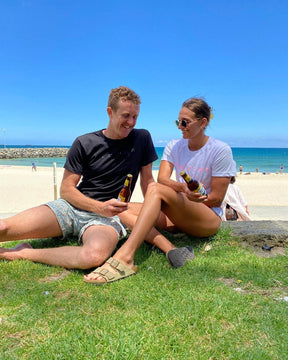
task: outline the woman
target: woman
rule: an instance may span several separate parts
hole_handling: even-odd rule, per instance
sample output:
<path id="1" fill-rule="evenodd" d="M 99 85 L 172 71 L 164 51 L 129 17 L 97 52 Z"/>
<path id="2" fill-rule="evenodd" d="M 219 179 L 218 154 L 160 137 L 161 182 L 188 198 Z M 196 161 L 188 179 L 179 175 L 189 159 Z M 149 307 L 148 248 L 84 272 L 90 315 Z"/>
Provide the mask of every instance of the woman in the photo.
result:
<path id="1" fill-rule="evenodd" d="M 143 205 L 135 225 L 128 239 L 118 251 L 101 267 L 84 277 L 84 281 L 100 284 L 112 282 L 137 273 L 133 261 L 135 252 L 149 234 L 154 225 L 163 229 L 174 227 L 192 236 L 203 237 L 211 236 L 217 232 L 221 224 L 222 210 L 221 206 L 231 177 L 236 175 L 236 168 L 231 149 L 227 144 L 210 137 L 205 134 L 211 115 L 211 109 L 205 101 L 199 98 L 190 98 L 183 103 L 176 125 L 182 131 L 183 139 L 173 140 L 166 146 L 161 162 L 158 178 L 158 183 L 151 183 L 148 188 Z M 204 196 L 189 190 L 187 185 L 179 174 L 183 169 L 190 177 L 199 181 L 206 189 L 208 196 Z M 163 238 L 156 244 L 162 251 L 167 244 Z M 173 253 L 179 249 L 172 249 L 166 253 L 169 260 L 173 262 Z M 176 173 L 176 181 L 170 178 L 174 169 Z"/>

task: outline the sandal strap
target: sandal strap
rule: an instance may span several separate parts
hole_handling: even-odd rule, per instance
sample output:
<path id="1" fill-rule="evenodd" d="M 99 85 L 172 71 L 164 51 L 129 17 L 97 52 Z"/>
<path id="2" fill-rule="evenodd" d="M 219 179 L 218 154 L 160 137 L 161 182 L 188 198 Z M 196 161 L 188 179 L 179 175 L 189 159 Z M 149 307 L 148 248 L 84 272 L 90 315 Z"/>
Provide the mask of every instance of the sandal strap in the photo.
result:
<path id="1" fill-rule="evenodd" d="M 117 270 L 118 273 L 122 275 L 123 273 L 127 275 L 131 275 L 137 273 L 138 269 L 138 267 L 134 265 L 132 269 L 128 267 L 119 261 L 111 257 L 106 261 L 111 267 L 112 267 L 116 270 Z"/>
<path id="2" fill-rule="evenodd" d="M 99 275 L 100 275 L 105 278 L 106 281 L 113 279 L 115 274 L 114 274 L 107 269 L 102 267 L 98 267 L 100 268 L 96 268 L 92 273 L 98 276 Z"/>
<path id="3" fill-rule="evenodd" d="M 122 271 L 122 272 L 126 270 L 128 268 L 122 264 L 122 263 L 115 259 L 111 257 L 106 261 L 112 268 L 113 268 L 118 271 Z"/>
<path id="4" fill-rule="evenodd" d="M 101 276 L 105 279 L 107 284 L 108 283 L 113 282 L 127 277 L 132 275 L 136 275 L 137 271 L 137 267 L 135 265 L 132 269 L 126 266 L 119 261 L 111 257 L 106 261 L 115 271 L 116 269 L 116 274 L 108 270 L 110 269 L 103 268 L 103 266 L 95 269 L 93 272 L 88 275 L 84 276 L 84 281 L 87 282 L 95 283 L 100 285 L 105 283 L 92 278 L 89 279 L 90 275 L 95 276 Z"/>

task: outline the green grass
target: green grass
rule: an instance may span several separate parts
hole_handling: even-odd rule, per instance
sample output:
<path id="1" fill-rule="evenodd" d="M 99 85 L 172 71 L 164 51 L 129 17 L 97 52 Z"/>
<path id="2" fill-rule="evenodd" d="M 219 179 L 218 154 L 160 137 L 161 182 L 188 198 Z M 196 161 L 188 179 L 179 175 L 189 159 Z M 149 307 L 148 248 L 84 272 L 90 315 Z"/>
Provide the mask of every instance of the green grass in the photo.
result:
<path id="1" fill-rule="evenodd" d="M 242 359 L 287 359 L 288 349 L 288 339 L 287 322 L 288 304 L 282 297 L 288 296 L 287 285 L 287 256 L 278 256 L 274 258 L 259 258 L 247 249 L 243 249 L 236 239 L 230 237 L 229 230 L 223 230 L 208 242 L 212 245 L 211 251 L 205 251 L 206 241 L 178 236 L 168 236 L 179 246 L 193 244 L 196 258 L 183 268 L 176 269 L 170 268 L 164 254 L 143 243 L 136 255 L 136 262 L 139 266 L 139 274 L 121 281 L 100 287 L 82 282 L 84 271 L 70 271 L 26 261 L 0 262 L 0 359 L 78 359 L 158 359 Z M 47 239 L 40 242 L 32 241 L 33 246 L 50 246 L 55 240 Z"/>

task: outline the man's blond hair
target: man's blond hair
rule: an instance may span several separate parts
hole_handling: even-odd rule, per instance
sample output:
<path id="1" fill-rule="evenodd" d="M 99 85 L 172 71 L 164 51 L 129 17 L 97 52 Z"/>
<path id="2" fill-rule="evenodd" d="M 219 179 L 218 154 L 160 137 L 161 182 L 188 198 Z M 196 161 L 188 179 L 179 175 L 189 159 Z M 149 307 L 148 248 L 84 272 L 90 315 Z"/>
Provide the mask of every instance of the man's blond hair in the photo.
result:
<path id="1" fill-rule="evenodd" d="M 117 111 L 119 103 L 119 100 L 122 100 L 127 101 L 127 100 L 131 101 L 136 105 L 140 105 L 141 103 L 140 97 L 134 91 L 127 87 L 121 86 L 119 87 L 111 90 L 110 93 L 108 101 L 108 106 L 109 108 L 110 106 L 113 111 Z"/>

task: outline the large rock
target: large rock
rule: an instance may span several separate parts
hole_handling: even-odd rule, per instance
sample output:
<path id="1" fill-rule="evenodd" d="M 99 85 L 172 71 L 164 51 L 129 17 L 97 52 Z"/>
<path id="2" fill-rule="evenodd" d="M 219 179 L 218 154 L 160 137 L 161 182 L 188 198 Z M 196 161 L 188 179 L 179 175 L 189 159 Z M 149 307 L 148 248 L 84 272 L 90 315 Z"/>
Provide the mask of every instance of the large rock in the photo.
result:
<path id="1" fill-rule="evenodd" d="M 62 157 L 66 157 L 69 148 L 52 147 L 50 148 L 4 148 L 0 149 L 0 159 L 26 158 L 35 158 Z"/>
<path id="2" fill-rule="evenodd" d="M 285 254 L 285 248 L 288 244 L 288 221 L 245 221 L 239 222 L 235 221 L 227 221 L 222 224 L 223 227 L 229 227 L 231 231 L 231 235 L 238 238 L 244 246 L 253 247 L 258 254 L 264 256 L 268 256 L 280 254 Z"/>

